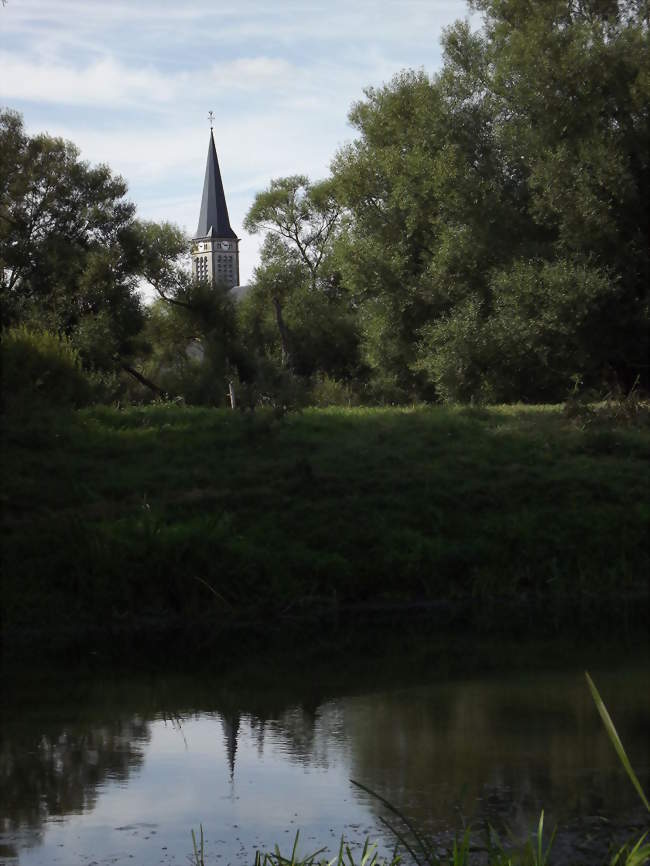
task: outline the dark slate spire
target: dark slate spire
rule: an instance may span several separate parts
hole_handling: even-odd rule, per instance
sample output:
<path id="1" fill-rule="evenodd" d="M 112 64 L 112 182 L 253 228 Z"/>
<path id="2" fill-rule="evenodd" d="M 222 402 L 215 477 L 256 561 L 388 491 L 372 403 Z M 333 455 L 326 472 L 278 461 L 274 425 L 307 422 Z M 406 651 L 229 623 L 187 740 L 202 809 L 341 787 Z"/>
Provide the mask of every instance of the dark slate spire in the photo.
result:
<path id="1" fill-rule="evenodd" d="M 233 238 L 237 237 L 230 225 L 225 197 L 213 135 L 211 128 L 210 139 L 198 228 L 195 237 L 200 238 L 208 237 Z"/>

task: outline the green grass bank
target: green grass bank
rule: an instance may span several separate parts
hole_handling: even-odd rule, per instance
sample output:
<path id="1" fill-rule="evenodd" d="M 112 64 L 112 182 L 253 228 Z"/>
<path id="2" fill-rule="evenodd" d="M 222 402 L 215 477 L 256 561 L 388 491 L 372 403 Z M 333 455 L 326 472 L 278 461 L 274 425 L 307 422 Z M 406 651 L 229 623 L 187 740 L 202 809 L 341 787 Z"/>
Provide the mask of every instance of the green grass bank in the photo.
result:
<path id="1" fill-rule="evenodd" d="M 290 623 L 339 616 L 358 619 L 401 609 L 408 618 L 427 610 L 451 628 L 533 626 L 548 631 L 617 610 L 621 616 L 637 615 L 647 590 L 649 497 L 650 413 L 643 405 L 632 414 L 608 405 L 567 411 L 565 407 L 312 409 L 282 415 L 268 411 L 248 413 L 162 405 L 127 409 L 100 407 L 68 413 L 9 413 L 4 422 L 3 631 L 8 640 L 124 634 L 178 627 L 197 634 L 241 626 L 281 631 Z"/>

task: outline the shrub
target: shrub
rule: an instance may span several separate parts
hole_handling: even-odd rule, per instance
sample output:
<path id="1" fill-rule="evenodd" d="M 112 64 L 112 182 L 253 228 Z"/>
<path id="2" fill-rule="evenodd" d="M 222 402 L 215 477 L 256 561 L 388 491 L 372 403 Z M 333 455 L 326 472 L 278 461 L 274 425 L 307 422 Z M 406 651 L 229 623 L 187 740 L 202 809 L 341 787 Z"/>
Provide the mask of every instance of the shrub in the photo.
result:
<path id="1" fill-rule="evenodd" d="M 331 406 L 349 406 L 358 405 L 359 401 L 358 396 L 348 384 L 331 377 L 326 374 L 319 374 L 314 378 L 311 390 L 311 403 L 316 406 L 322 407 Z"/>
<path id="2" fill-rule="evenodd" d="M 68 338 L 49 331 L 32 329 L 25 326 L 19 326 L 5 330 L 2 335 L 2 387 L 4 403 L 10 405 L 36 400 L 61 406 L 76 407 L 87 405 L 93 401 L 97 384 L 92 377 L 83 370 L 79 353 L 72 345 Z"/>
<path id="3" fill-rule="evenodd" d="M 490 403 L 535 402 L 556 402 L 564 399 L 578 381 L 589 390 L 599 386 L 602 374 L 600 344 L 606 339 L 605 302 L 616 297 L 617 283 L 595 268 L 561 260 L 554 263 L 519 261 L 491 276 L 489 299 L 474 295 L 457 305 L 450 313 L 421 329 L 416 368 L 426 373 L 435 384 L 438 395 L 447 402 L 467 402 L 471 400 Z"/>

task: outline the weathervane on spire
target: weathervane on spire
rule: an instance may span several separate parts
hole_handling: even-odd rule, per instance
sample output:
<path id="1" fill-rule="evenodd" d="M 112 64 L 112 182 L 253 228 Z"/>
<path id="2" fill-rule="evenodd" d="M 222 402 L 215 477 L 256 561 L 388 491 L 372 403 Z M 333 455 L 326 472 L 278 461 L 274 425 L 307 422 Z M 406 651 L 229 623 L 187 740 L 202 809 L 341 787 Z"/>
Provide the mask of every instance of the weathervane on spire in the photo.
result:
<path id="1" fill-rule="evenodd" d="M 208 114 L 208 118 L 210 123 L 210 127 L 211 131 L 213 129 L 214 113 L 211 109 Z"/>

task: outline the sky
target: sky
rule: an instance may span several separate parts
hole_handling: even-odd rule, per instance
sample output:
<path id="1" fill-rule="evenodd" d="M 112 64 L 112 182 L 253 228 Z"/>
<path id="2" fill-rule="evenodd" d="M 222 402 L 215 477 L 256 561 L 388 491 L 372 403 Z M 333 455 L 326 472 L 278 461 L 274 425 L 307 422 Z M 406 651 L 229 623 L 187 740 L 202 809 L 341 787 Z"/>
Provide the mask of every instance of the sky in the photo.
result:
<path id="1" fill-rule="evenodd" d="M 257 262 L 261 238 L 248 236 L 241 225 L 256 193 L 277 177 L 304 173 L 314 180 L 327 176 L 335 151 L 356 135 L 347 121 L 348 110 L 368 86 L 380 86 L 405 67 L 435 73 L 441 66 L 440 36 L 444 27 L 470 15 L 464 0 L 236 0 L 28 0 L 8 0 L 0 8 L 0 105 L 21 111 L 29 134 L 45 131 L 73 141 L 89 163 L 106 163 L 126 180 L 140 219 L 172 221 L 193 236 L 198 220 L 209 137 L 208 111 L 215 111 L 214 132 L 232 227 L 240 237 L 241 283 L 247 283 Z"/>

